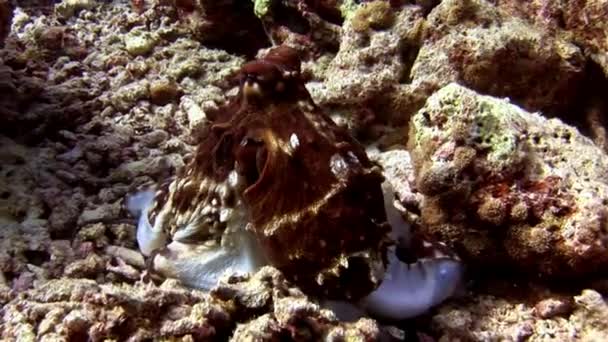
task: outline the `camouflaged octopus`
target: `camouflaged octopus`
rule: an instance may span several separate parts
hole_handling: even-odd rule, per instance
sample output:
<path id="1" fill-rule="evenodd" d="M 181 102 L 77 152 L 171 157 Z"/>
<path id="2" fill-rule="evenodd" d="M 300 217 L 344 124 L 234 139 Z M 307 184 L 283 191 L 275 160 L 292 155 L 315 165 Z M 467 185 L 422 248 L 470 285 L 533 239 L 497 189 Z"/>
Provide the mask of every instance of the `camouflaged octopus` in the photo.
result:
<path id="1" fill-rule="evenodd" d="M 340 300 L 358 304 L 372 313 L 394 319 L 407 318 L 421 313 L 450 296 L 460 281 L 462 268 L 459 262 L 450 258 L 425 258 L 408 265 L 397 258 L 394 241 L 406 227 L 393 211 L 390 196 L 382 187 L 384 179 L 381 169 L 369 159 L 363 147 L 344 129 L 336 125 L 312 100 L 300 75 L 300 60 L 295 50 L 284 45 L 270 50 L 265 57 L 245 64 L 238 74 L 239 94 L 222 108 L 209 127 L 191 162 L 173 178 L 154 188 L 134 194 L 127 199 L 127 206 L 134 216 L 139 216 L 137 239 L 142 253 L 150 257 L 154 270 L 196 288 L 211 289 L 222 275 L 252 273 L 265 264 L 273 265 L 307 293 L 330 300 Z"/>

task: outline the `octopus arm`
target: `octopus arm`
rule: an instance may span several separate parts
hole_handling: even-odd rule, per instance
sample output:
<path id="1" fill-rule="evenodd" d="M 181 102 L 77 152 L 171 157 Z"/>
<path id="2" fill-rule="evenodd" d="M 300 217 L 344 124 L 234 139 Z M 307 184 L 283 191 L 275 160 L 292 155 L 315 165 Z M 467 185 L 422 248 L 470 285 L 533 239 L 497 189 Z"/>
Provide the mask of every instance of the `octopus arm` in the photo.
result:
<path id="1" fill-rule="evenodd" d="M 462 279 L 463 267 L 459 261 L 445 258 L 421 260 L 413 264 L 407 264 L 398 260 L 394 250 L 390 250 L 388 270 L 383 281 L 378 288 L 363 299 L 362 305 L 369 313 L 375 316 L 393 320 L 401 320 L 417 316 L 424 313 L 453 295 L 457 290 Z"/>
<path id="2" fill-rule="evenodd" d="M 184 285 L 204 290 L 211 290 L 224 275 L 243 275 L 257 271 L 264 263 L 257 246 L 253 242 L 253 238 L 249 232 L 241 231 L 236 234 L 233 247 L 219 246 L 210 247 L 183 243 L 174 241 L 167 245 L 165 250 L 154 257 L 154 268 L 166 276 L 179 279 Z"/>
<path id="3" fill-rule="evenodd" d="M 155 250 L 163 247 L 166 242 L 166 235 L 159 227 L 155 227 L 151 225 L 148 217 L 148 213 L 153 204 L 154 198 L 154 192 L 150 190 L 146 190 L 134 194 L 126 198 L 126 206 L 133 217 L 138 217 L 137 233 L 136 236 L 138 244 L 142 254 L 148 256 Z"/>
<path id="4" fill-rule="evenodd" d="M 372 292 L 361 301 L 361 306 L 374 316 L 394 320 L 401 320 L 417 316 L 424 313 L 434 306 L 439 304 L 456 293 L 462 284 L 464 267 L 460 261 L 449 258 L 429 258 L 421 259 L 411 265 L 401 261 L 397 256 L 395 247 L 390 247 L 388 251 L 388 266 L 383 281 L 377 289 Z M 409 245 L 411 236 L 410 227 L 403 219 L 393 205 L 394 193 L 388 182 L 384 182 L 383 189 L 387 218 L 392 227 L 391 237 L 397 241 L 400 245 L 405 247 Z"/>

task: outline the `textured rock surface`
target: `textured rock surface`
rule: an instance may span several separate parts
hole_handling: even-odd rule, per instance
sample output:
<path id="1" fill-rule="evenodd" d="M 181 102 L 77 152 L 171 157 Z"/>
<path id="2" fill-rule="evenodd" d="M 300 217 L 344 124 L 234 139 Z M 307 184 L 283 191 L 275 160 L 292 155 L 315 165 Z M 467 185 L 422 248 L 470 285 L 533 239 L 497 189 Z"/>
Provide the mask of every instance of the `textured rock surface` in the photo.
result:
<path id="1" fill-rule="evenodd" d="M 56 319 L 81 303 L 24 298 L 50 291 L 52 284 L 64 291 L 81 288 L 92 297 L 120 292 L 136 305 L 146 301 L 131 294 L 145 294 L 149 304 L 160 298 L 178 308 L 161 317 L 127 309 L 129 315 L 143 315 L 146 319 L 130 321 L 145 333 L 163 326 L 169 337 L 192 328 L 205 335 L 205 299 L 191 305 L 185 298 L 209 298 L 185 293 L 169 282 L 172 292 L 136 283 L 145 273 L 144 261 L 136 246 L 134 222 L 122 207 L 124 196 L 141 185 L 167 177 L 184 165 L 222 102 L 234 93 L 226 80 L 246 60 L 271 45 L 267 33 L 277 42 L 285 42 L 306 53 L 305 71 L 313 78 L 310 87 L 314 99 L 332 112 L 332 117 L 366 138 L 380 138 L 379 147 L 405 143 L 403 130 L 392 125 L 404 125 L 436 89 L 456 79 L 482 93 L 507 96 L 531 110 L 554 109 L 561 118 L 582 118 L 585 133 L 607 148 L 605 81 L 593 81 L 607 73 L 606 0 L 570 1 L 521 0 L 411 1 L 403 7 L 392 0 L 392 15 L 383 2 L 323 1 L 282 0 L 260 20 L 255 14 L 253 1 L 206 1 L 177 1 L 177 8 L 162 1 L 112 1 L 67 0 L 56 3 L 19 0 L 12 19 L 12 29 L 0 54 L 0 291 L 1 314 L 1 332 L 20 326 L 24 337 L 37 327 L 48 330 L 38 340 L 57 338 L 56 326 L 83 332 L 74 316 L 84 313 L 75 308 L 66 325 Z M 438 220 L 434 228 L 450 228 L 440 234 L 450 241 L 460 241 L 472 258 L 496 269 L 493 259 L 548 271 L 565 264 L 564 270 L 585 269 L 600 262 L 603 228 L 556 230 L 537 225 L 522 228 L 511 223 L 512 218 L 533 217 L 548 205 L 559 210 L 563 192 L 579 184 L 583 195 L 593 193 L 593 182 L 604 183 L 605 173 L 589 177 L 589 182 L 531 183 L 538 186 L 506 190 L 496 182 L 497 194 L 541 205 L 536 207 L 514 203 L 508 215 L 502 209 L 503 203 L 484 193 L 450 197 L 438 205 L 430 195 L 423 201 L 406 163 L 405 151 L 390 151 L 379 158 L 403 203 L 418 222 L 419 203 L 424 203 L 423 216 Z M 507 301 L 502 295 L 489 299 L 472 293 L 473 302 L 453 301 L 447 311 L 440 310 L 433 336 L 476 340 L 532 336 L 537 340 L 568 339 L 561 329 L 595 332 L 576 335 L 579 339 L 605 340 L 601 319 L 606 311 L 579 308 L 602 305 L 565 303 L 554 298 L 532 303 Z M 242 323 L 243 338 L 257 326 L 269 327 L 270 336 L 291 334 L 268 305 L 255 306 L 254 314 L 244 309 L 230 319 L 231 329 Z M 318 334 L 356 336 L 376 328 L 365 319 L 351 325 L 329 323 Z M 109 303 L 86 298 L 94 313 L 106 314 L 101 332 L 114 331 L 122 316 L 111 312 Z M 530 321 L 501 335 L 502 327 L 512 327 L 521 310 L 534 307 Z M 455 326 L 442 321 L 449 312 L 463 313 L 470 325 Z M 0 37 L 7 26 L 6 1 L 0 0 Z M 329 314 L 304 301 L 312 316 L 325 320 Z M 139 45 L 125 45 L 125 38 L 138 35 L 150 39 Z M 273 290 L 250 295 L 268 304 Z M 541 135 L 537 148 L 559 139 Z M 567 260 L 592 260 L 581 268 Z M 427 330 L 427 320 L 416 321 L 416 328 Z M 464 226 L 474 216 L 485 221 Z M 573 152 L 569 164 L 585 155 Z M 584 100 L 567 109 L 577 95 Z M 457 153 L 464 162 L 468 158 L 466 150 Z M 597 97 L 587 109 L 587 95 Z M 449 143 L 440 155 L 451 155 Z M 575 213 L 595 211 L 577 207 Z M 544 122 L 547 131 L 558 126 Z M 525 155 L 537 161 L 540 153 Z M 586 66 L 581 77 L 581 55 Z M 463 205 L 476 211 L 462 213 Z M 184 319 L 177 324 L 167 316 Z M 189 313 L 195 305 L 201 313 Z M 560 216 L 560 210 L 545 216 Z M 592 170 L 587 164 L 579 170 Z M 455 204 L 453 212 L 444 209 Z"/>
<path id="2" fill-rule="evenodd" d="M 283 337 L 298 340 L 321 340 L 338 341 L 347 337 L 362 341 L 374 341 L 379 339 L 381 334 L 379 327 L 375 321 L 365 318 L 349 323 L 340 323 L 332 311 L 325 309 L 307 299 L 299 289 L 291 287 L 276 269 L 269 267 L 264 267 L 250 279 L 235 277 L 227 279 L 226 283 L 220 285 L 212 291 L 213 295 L 225 300 L 232 299 L 237 309 L 250 314 L 267 310 L 271 311 L 236 327 L 232 341 L 273 340 Z"/>
<path id="3" fill-rule="evenodd" d="M 391 120 L 402 123 L 408 120 L 407 109 L 401 104 L 408 101 L 392 97 L 397 88 L 408 80 L 412 59 L 417 50 L 418 40 L 422 29 L 423 17 L 422 10 L 417 6 L 407 6 L 398 10 L 389 8 L 387 3 L 380 1 L 374 1 L 359 7 L 345 23 L 341 43 L 337 54 L 318 77 L 324 77 L 323 82 L 312 82 L 307 85 L 315 101 L 322 106 L 351 111 L 350 116 L 367 116 L 371 115 L 380 116 L 373 121 Z M 366 125 L 364 121 L 357 125 Z M 356 128 L 357 124 L 350 124 Z"/>
<path id="4" fill-rule="evenodd" d="M 362 104 L 370 101 L 375 97 L 380 96 L 400 81 L 407 69 L 400 57 L 405 45 L 415 43 L 420 29 L 422 14 L 416 6 L 406 7 L 399 11 L 391 11 L 387 4 L 378 0 L 361 7 L 345 25 L 345 30 L 338 54 L 329 64 L 326 71 L 327 77 L 324 83 L 317 88 L 313 84 L 309 85 L 312 90 L 314 98 L 321 104 Z M 377 15 L 370 15 L 368 11 L 382 11 Z"/>
<path id="5" fill-rule="evenodd" d="M 507 261 L 519 269 L 549 275 L 576 276 L 598 271 L 606 267 L 608 260 L 607 202 L 608 198 L 608 157 L 586 137 L 557 119 L 548 120 L 537 114 L 531 114 L 505 101 L 481 95 L 455 84 L 450 84 L 429 98 L 426 105 L 413 118 L 409 143 L 415 167 L 418 190 L 426 196 L 422 210 L 422 228 L 426 233 L 446 242 L 463 252 L 466 259 L 487 265 L 500 261 Z"/>
<path id="6" fill-rule="evenodd" d="M 576 99 L 577 89 L 584 70 L 585 60 L 578 47 L 562 37 L 552 35 L 535 26 L 501 12 L 488 2 L 481 0 L 462 1 L 450 0 L 441 3 L 430 13 L 424 42 L 412 67 L 411 77 L 415 85 L 424 89 L 437 89 L 451 82 L 459 82 L 481 93 L 501 97 L 507 97 L 531 111 L 541 110 L 550 112 L 561 112 Z"/>
<path id="7" fill-rule="evenodd" d="M 494 1 L 499 8 L 504 10 L 508 13 L 527 19 L 542 27 L 565 36 L 582 47 L 585 54 L 602 67 L 604 73 L 608 76 L 608 23 L 602 19 L 608 16 L 608 1 L 604 0 L 580 1 L 566 1 L 562 2 L 538 0 L 534 1 L 518 0 L 500 0 Z"/>
<path id="8" fill-rule="evenodd" d="M 485 295 L 480 295 L 473 301 L 445 306 L 432 318 L 434 328 L 438 333 L 440 341 L 466 340 L 477 341 L 600 341 L 608 339 L 608 328 L 606 318 L 608 314 L 608 305 L 599 293 L 593 290 L 585 290 L 579 295 L 573 297 L 573 303 L 567 312 L 562 312 L 552 317 L 541 317 L 538 308 L 517 300 L 507 300 Z M 546 299 L 552 301 L 556 299 Z"/>
<path id="9" fill-rule="evenodd" d="M 170 279 L 159 286 L 149 283 L 138 282 L 133 285 L 101 285 L 92 280 L 78 279 L 52 280 L 32 290 L 20 293 L 3 306 L 0 322 L 0 337 L 7 340 L 31 341 L 40 340 L 109 339 L 132 340 L 171 338 L 202 340 L 214 339 L 240 341 L 249 341 L 256 338 L 271 340 L 281 337 L 295 339 L 316 340 L 326 338 L 331 341 L 338 341 L 348 336 L 360 341 L 376 341 L 380 335 L 380 329 L 372 319 L 364 319 L 351 323 L 340 323 L 331 311 L 323 309 L 311 302 L 298 290 L 290 286 L 276 269 L 264 268 L 251 278 L 230 278 L 210 294 L 185 288 Z M 271 312 L 250 320 L 264 310 Z M 0 289 L 6 295 L 6 289 Z"/>

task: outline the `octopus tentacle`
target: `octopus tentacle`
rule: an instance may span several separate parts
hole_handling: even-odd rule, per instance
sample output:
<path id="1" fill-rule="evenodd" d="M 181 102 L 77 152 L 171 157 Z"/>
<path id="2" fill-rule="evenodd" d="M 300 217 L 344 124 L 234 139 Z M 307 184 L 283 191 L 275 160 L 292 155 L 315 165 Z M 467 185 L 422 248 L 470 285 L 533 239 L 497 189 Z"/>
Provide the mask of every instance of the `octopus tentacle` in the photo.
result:
<path id="1" fill-rule="evenodd" d="M 420 315 L 454 295 L 461 285 L 463 280 L 464 266 L 458 259 L 445 256 L 439 257 L 427 257 L 419 259 L 412 263 L 407 263 L 400 260 L 397 254 L 397 246 L 393 246 L 388 249 L 388 266 L 382 283 L 359 303 L 373 316 L 394 320 L 402 320 Z M 394 193 L 386 181 L 383 185 L 387 218 L 392 227 L 391 237 L 400 242 L 411 249 L 417 248 L 411 245 L 415 243 L 411 236 L 410 227 L 403 219 L 393 205 Z"/>

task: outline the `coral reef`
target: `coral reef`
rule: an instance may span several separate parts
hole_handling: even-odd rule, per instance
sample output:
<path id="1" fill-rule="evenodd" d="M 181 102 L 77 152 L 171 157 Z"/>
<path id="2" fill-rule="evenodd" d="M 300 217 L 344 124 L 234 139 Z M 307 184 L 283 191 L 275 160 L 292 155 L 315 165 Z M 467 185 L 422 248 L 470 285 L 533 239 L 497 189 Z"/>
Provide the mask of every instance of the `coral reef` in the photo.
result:
<path id="1" fill-rule="evenodd" d="M 605 154 L 581 136 L 589 136 L 600 149 L 607 150 L 605 90 L 608 84 L 606 1 L 438 0 L 397 1 L 311 0 L 210 1 L 121 0 L 117 1 L 68 0 L 58 1 L 0 1 L 0 167 L 0 340 L 156 339 L 177 340 L 279 340 L 284 339 L 383 340 L 387 331 L 398 340 L 606 340 L 606 278 L 605 197 Z M 303 58 L 301 77 L 315 104 L 365 145 L 371 162 L 379 164 L 386 180 L 382 185 L 388 220 L 396 229 L 389 233 L 403 250 L 388 253 L 389 276 L 374 307 L 342 302 L 334 305 L 307 296 L 275 269 L 263 268 L 253 276 L 232 276 L 209 293 L 193 290 L 148 269 L 152 264 L 137 248 L 137 225 L 127 211 L 146 209 L 146 195 L 127 202 L 124 197 L 148 184 L 162 182 L 195 159 L 197 147 L 241 88 L 238 70 L 250 59 L 266 57 L 271 46 L 282 44 L 295 48 Z M 462 274 L 441 268 L 450 262 L 440 258 L 412 260 L 401 244 L 421 236 L 441 239 L 462 253 L 470 269 L 466 296 L 448 301 L 418 318 L 387 328 L 364 316 L 371 314 L 407 318 L 436 305 Z M 455 81 L 478 93 L 463 90 L 446 102 L 426 108 L 449 108 L 431 130 L 445 144 L 438 146 L 428 142 L 411 150 L 414 166 L 404 148 L 409 120 L 434 92 Z M 568 292 L 531 298 L 510 275 L 526 284 L 538 273 L 567 279 L 544 278 L 542 290 L 566 287 Z M 509 282 L 479 290 L 480 278 L 491 277 L 504 273 Z M 394 289 L 413 291 L 383 303 Z M 507 98 L 525 111 L 481 94 Z M 213 275 L 220 276 L 228 265 L 216 262 Z M 417 280 L 402 287 L 394 280 L 402 277 Z M 577 129 L 538 116 L 558 117 Z M 583 276 L 596 270 L 600 279 L 593 282 Z M 482 119 L 480 128 L 464 119 Z M 402 218 L 414 226 L 412 236 Z M 414 265 L 394 261 L 396 255 Z M 257 243 L 250 234 L 244 243 Z M 254 247 L 240 252 L 255 253 Z"/>
<path id="2" fill-rule="evenodd" d="M 458 249 L 470 261 L 495 267 L 497 262 L 507 261 L 518 269 L 545 275 L 574 277 L 598 271 L 606 267 L 608 260 L 608 243 L 606 203 L 608 199 L 608 157 L 594 144 L 575 129 L 556 119 L 546 119 L 537 114 L 529 113 L 506 101 L 483 96 L 456 84 L 450 84 L 429 98 L 426 105 L 413 117 L 409 144 L 416 171 L 417 188 L 425 197 L 422 208 L 422 229 L 426 234 L 447 242 Z"/>

